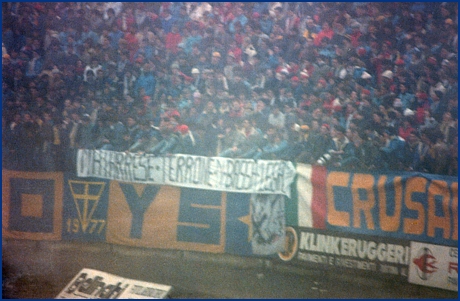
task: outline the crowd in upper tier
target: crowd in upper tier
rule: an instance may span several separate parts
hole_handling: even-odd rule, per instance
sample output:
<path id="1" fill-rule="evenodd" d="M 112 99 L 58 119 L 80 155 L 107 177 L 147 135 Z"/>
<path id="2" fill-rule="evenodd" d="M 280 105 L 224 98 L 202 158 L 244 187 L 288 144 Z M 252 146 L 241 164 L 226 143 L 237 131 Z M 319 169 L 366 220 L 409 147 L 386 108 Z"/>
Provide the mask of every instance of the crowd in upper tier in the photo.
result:
<path id="1" fill-rule="evenodd" d="M 77 149 L 97 149 L 162 156 L 176 153 L 237 158 L 288 160 L 350 171 L 408 171 L 457 176 L 458 148 L 458 8 L 457 2 L 294 2 L 141 2 L 2 2 L 2 158 L 3 168 L 17 170 L 74 172 Z"/>

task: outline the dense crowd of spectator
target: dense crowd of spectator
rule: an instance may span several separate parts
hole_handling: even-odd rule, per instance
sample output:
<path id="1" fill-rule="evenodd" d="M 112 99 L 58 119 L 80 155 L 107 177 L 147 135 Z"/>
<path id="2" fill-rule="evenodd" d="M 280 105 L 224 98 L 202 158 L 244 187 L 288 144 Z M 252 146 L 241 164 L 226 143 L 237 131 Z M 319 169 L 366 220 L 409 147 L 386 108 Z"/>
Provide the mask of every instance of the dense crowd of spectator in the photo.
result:
<path id="1" fill-rule="evenodd" d="M 160 156 L 176 153 L 241 158 L 288 160 L 346 170 L 414 171 L 456 176 L 458 145 L 458 7 L 456 2 L 382 2 L 298 2 L 294 3 L 274 2 L 213 3 L 161 2 L 136 3 L 124 2 L 57 2 L 47 3 L 3 2 L 2 89 L 3 108 L 2 121 L 3 167 L 16 170 L 75 171 L 76 151 L 82 148 L 153 154 Z"/>

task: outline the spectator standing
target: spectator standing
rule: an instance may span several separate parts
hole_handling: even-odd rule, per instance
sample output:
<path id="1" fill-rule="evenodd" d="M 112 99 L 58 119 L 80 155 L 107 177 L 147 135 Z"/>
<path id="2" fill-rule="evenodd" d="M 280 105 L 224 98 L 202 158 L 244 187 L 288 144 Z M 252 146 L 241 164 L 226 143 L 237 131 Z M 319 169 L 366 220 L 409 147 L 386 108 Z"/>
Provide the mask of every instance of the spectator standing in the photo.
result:
<path id="1" fill-rule="evenodd" d="M 268 118 L 268 122 L 270 125 L 275 127 L 276 129 L 280 130 L 284 129 L 285 125 L 285 116 L 283 112 L 281 110 L 281 106 L 283 105 L 276 105 L 274 106 L 273 106 Z"/>
<path id="2" fill-rule="evenodd" d="M 381 149 L 381 153 L 383 161 L 384 167 L 385 169 L 394 170 L 402 170 L 402 166 L 404 158 L 405 140 L 398 136 L 396 128 L 390 127 L 383 131 L 383 135 L 384 145 Z"/>
<path id="3" fill-rule="evenodd" d="M 40 139 L 42 142 L 41 148 L 39 151 L 41 152 L 40 157 L 41 155 L 41 170 L 51 172 L 55 170 L 55 165 L 52 146 L 53 142 L 54 135 L 53 130 L 54 123 L 52 117 L 52 115 L 48 112 L 43 112 L 40 127 L 40 135 L 41 135 Z"/>
<path id="4" fill-rule="evenodd" d="M 149 149 L 146 150 L 146 153 L 153 154 L 157 156 L 162 156 L 174 153 L 180 142 L 180 136 L 176 133 L 177 123 L 176 123 L 168 117 L 164 117 L 160 125 L 159 130 L 162 138 L 158 143 Z"/>
<path id="5" fill-rule="evenodd" d="M 19 146 L 18 150 L 19 164 L 19 169 L 26 171 L 37 171 L 39 167 L 40 143 L 39 125 L 36 122 L 33 117 L 31 113 L 24 113 L 22 122 L 19 124 L 18 133 L 18 138 L 17 142 Z"/>

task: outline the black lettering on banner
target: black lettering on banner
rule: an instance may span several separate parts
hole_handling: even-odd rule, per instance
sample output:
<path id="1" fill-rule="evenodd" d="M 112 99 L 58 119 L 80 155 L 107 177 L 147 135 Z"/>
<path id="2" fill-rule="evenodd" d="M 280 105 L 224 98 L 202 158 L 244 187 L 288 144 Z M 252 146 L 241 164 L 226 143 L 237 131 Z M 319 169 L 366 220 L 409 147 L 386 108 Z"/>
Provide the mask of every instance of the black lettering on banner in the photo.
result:
<path id="1" fill-rule="evenodd" d="M 129 171 L 129 165 L 127 165 L 127 159 L 128 159 L 125 153 L 118 153 L 120 167 L 119 167 L 121 172 L 120 173 L 123 180 L 124 178 L 124 181 L 130 181 L 128 169 Z"/>
<path id="2" fill-rule="evenodd" d="M 161 298 L 162 296 L 165 292 L 164 291 L 149 287 L 145 287 L 137 285 L 135 285 L 131 288 L 130 293 L 131 294 L 133 294 L 141 296 L 145 296 L 153 298 Z"/>
<path id="3" fill-rule="evenodd" d="M 200 182 L 200 167 L 201 161 L 200 157 L 198 157 L 195 159 L 194 160 L 191 156 L 190 158 L 193 163 L 192 164 L 192 173 L 191 183 L 195 184 L 199 184 Z"/>
<path id="4" fill-rule="evenodd" d="M 279 164 L 277 163 L 273 163 L 273 176 L 272 183 L 273 181 L 272 189 L 271 191 L 273 192 L 278 190 L 279 189 L 280 177 L 280 171 Z"/>
<path id="5" fill-rule="evenodd" d="M 243 172 L 244 182 L 243 189 L 247 189 L 247 190 L 251 189 L 252 184 L 251 181 L 251 174 L 252 166 L 253 166 L 255 162 L 253 161 L 246 161 L 244 165 L 244 167 L 245 167 Z"/>
<path id="6" fill-rule="evenodd" d="M 117 178 L 122 180 L 126 180 L 124 178 L 124 158 L 123 153 L 121 153 L 121 157 L 119 152 L 115 152 L 117 153 L 114 153 L 114 161 L 115 163 L 118 176 Z"/>
<path id="7" fill-rule="evenodd" d="M 243 165 L 244 168 L 241 169 L 241 178 L 242 183 L 241 188 L 245 190 L 249 190 L 251 186 L 251 179 L 248 171 L 250 168 L 253 162 L 246 160 Z"/>
<path id="8" fill-rule="evenodd" d="M 193 160 L 191 157 L 187 157 L 185 160 L 185 168 L 187 171 L 187 176 L 182 183 L 192 183 L 193 179 Z"/>
<path id="9" fill-rule="evenodd" d="M 206 183 L 207 174 L 206 169 L 207 171 L 207 166 L 208 162 L 207 157 L 199 157 L 199 181 L 200 185 L 205 185 Z"/>
<path id="10" fill-rule="evenodd" d="M 253 183 L 255 183 L 255 185 L 254 189 L 258 191 L 261 191 L 261 185 L 263 184 L 262 181 L 261 181 L 264 168 L 264 164 L 260 163 L 258 165 L 257 163 L 255 167 L 253 170 L 253 175 L 252 173 L 253 179 Z"/>
<path id="11" fill-rule="evenodd" d="M 78 290 L 79 292 L 90 295 L 94 293 L 96 290 L 100 290 L 105 287 L 105 283 L 100 280 L 103 280 L 104 278 L 100 276 L 97 276 L 93 279 L 89 278 L 82 284 Z"/>
<path id="12" fill-rule="evenodd" d="M 275 191 L 282 191 L 284 186 L 283 184 L 284 182 L 284 170 L 282 167 L 281 163 L 277 163 L 276 166 L 277 175 L 276 180 Z"/>
<path id="13" fill-rule="evenodd" d="M 88 273 L 81 273 L 77 278 L 67 290 L 66 293 L 72 293 L 79 288 L 82 283 L 86 280 L 87 274 Z"/>
<path id="14" fill-rule="evenodd" d="M 279 168 L 279 172 L 280 178 L 279 187 L 278 187 L 280 191 L 282 191 L 283 194 L 286 194 L 285 188 L 286 188 L 286 176 L 285 171 L 289 170 L 287 165 L 286 162 L 282 161 L 281 166 Z M 288 185 L 287 185 L 288 188 L 290 186 Z"/>
<path id="15" fill-rule="evenodd" d="M 234 161 L 232 160 L 228 160 L 227 162 L 225 176 L 225 188 L 231 188 L 233 185 L 233 178 L 232 178 L 234 171 Z"/>
<path id="16" fill-rule="evenodd" d="M 217 165 L 216 167 L 217 177 L 216 182 L 219 183 L 219 187 L 223 187 L 224 185 L 224 177 L 223 168 L 221 162 L 221 160 L 216 160 Z"/>
<path id="17" fill-rule="evenodd" d="M 134 179 L 137 181 L 142 181 L 146 180 L 147 176 L 146 177 L 147 173 L 146 158 L 145 156 L 139 156 L 138 159 L 139 157 L 138 167 L 136 168 L 135 177 Z M 142 169 L 143 171 L 143 177 L 142 174 Z"/>
<path id="18" fill-rule="evenodd" d="M 116 158 L 117 166 L 119 170 L 120 178 L 125 181 L 129 180 L 126 178 L 125 161 L 125 154 L 120 152 L 121 153 L 116 153 Z"/>
<path id="19" fill-rule="evenodd" d="M 171 164 L 171 160 L 167 160 L 163 159 L 162 161 L 163 163 L 163 167 L 162 172 L 163 176 L 162 179 L 162 183 L 165 183 L 166 182 L 167 174 L 168 169 L 169 171 L 169 166 L 167 166 L 167 162 L 169 164 Z M 176 179 L 177 181 L 177 178 Z"/>
<path id="20" fill-rule="evenodd" d="M 139 156 L 139 163 L 138 167 L 135 172 L 137 182 L 138 181 L 142 181 L 146 180 L 147 166 L 146 168 L 147 160 L 147 156 L 143 155 Z"/>
<path id="21" fill-rule="evenodd" d="M 137 169 L 139 158 L 139 156 L 131 153 L 128 153 L 128 156 L 131 167 L 130 172 L 130 176 L 132 181 L 136 180 L 135 179 L 135 170 Z"/>
<path id="22" fill-rule="evenodd" d="M 142 291 L 143 287 L 144 286 L 135 285 L 134 284 L 129 292 L 131 294 L 133 294 L 140 295 Z"/>
<path id="23" fill-rule="evenodd" d="M 115 168 L 117 176 L 116 179 L 123 179 L 123 172 L 124 166 L 123 157 L 120 157 L 120 153 L 116 152 L 118 153 L 113 153 L 113 160 L 115 163 Z"/>
<path id="24" fill-rule="evenodd" d="M 204 184 L 207 186 L 212 187 L 211 180 L 212 176 L 216 173 L 213 172 L 214 159 L 211 157 L 210 156 L 207 160 L 207 168 L 205 169 L 206 175 Z"/>
<path id="25" fill-rule="evenodd" d="M 177 160 L 177 168 L 178 172 L 176 177 L 176 181 L 180 183 L 184 183 L 184 179 L 186 179 L 188 175 L 187 174 L 186 164 L 185 159 L 183 156 L 179 156 L 179 157 Z"/>
<path id="26" fill-rule="evenodd" d="M 194 161 L 192 157 L 187 157 L 186 160 L 186 166 L 188 177 L 189 178 L 185 179 L 185 183 L 192 183 L 194 178 Z"/>
<path id="27" fill-rule="evenodd" d="M 113 177 L 116 179 L 120 179 L 120 173 L 121 175 L 120 168 L 120 167 L 117 160 L 117 154 L 119 153 L 111 152 L 111 159 L 110 161 L 114 164 L 110 164 L 113 166 L 112 169 Z"/>
<path id="28" fill-rule="evenodd" d="M 107 155 L 108 155 L 108 160 L 109 172 L 109 176 L 112 178 L 117 179 L 118 173 L 117 166 L 116 166 L 114 161 L 115 153 L 111 151 L 109 151 Z"/>
<path id="29" fill-rule="evenodd" d="M 168 181 L 172 182 L 176 182 L 177 178 L 177 174 L 175 175 L 176 171 L 177 173 L 177 168 L 174 167 L 177 167 L 170 163 L 174 160 L 176 160 L 175 157 L 171 156 L 169 157 L 167 157 L 163 160 L 168 162 L 168 167 L 167 171 L 168 177 Z"/>
<path id="30" fill-rule="evenodd" d="M 133 181 L 134 179 L 134 174 L 133 172 L 135 159 L 135 155 L 131 153 L 126 153 L 125 156 L 125 162 L 127 177 L 130 180 L 128 181 Z"/>
<path id="31" fill-rule="evenodd" d="M 131 181 L 133 181 L 135 180 L 135 176 L 138 164 L 139 164 L 139 160 L 140 156 L 136 154 L 129 153 L 130 171 L 130 175 Z"/>
<path id="32" fill-rule="evenodd" d="M 186 181 L 189 176 L 188 170 L 187 168 L 187 164 L 186 160 L 184 156 L 179 156 L 177 160 L 177 167 L 181 172 L 181 176 L 177 178 L 177 182 L 182 183 L 186 182 Z"/>
<path id="33" fill-rule="evenodd" d="M 242 161 L 237 159 L 238 160 L 235 160 L 234 168 L 235 168 L 234 174 L 235 178 L 234 188 L 237 189 L 241 189 L 241 183 L 240 185 L 241 177 L 240 177 L 242 165 Z"/>
<path id="34" fill-rule="evenodd" d="M 265 186 L 263 190 L 272 192 L 274 188 L 273 185 L 273 165 L 270 161 L 267 165 L 267 166 L 264 178 L 265 182 Z"/>
<path id="35" fill-rule="evenodd" d="M 84 174 L 88 172 L 89 171 L 85 169 L 89 167 L 88 166 L 87 162 L 91 162 L 89 160 L 88 151 L 84 149 L 78 151 L 77 162 L 77 171 L 81 172 L 79 173 L 84 173 Z"/>
<path id="36" fill-rule="evenodd" d="M 156 161 L 154 156 L 148 155 L 148 166 L 147 173 L 146 177 L 148 181 L 154 182 L 155 181 L 153 175 L 156 167 L 155 165 Z M 164 157 L 163 160 L 164 161 L 165 161 Z"/>
<path id="37" fill-rule="evenodd" d="M 94 158 L 95 152 L 91 151 L 87 151 L 87 160 L 84 160 L 83 163 L 89 168 L 88 172 L 89 174 L 93 174 L 94 172 L 93 167 L 94 167 L 92 163 Z M 92 162 L 91 163 L 91 164 L 88 163 Z"/>
<path id="38" fill-rule="evenodd" d="M 93 167 L 92 166 L 93 174 L 97 176 L 99 175 L 102 175 L 101 171 L 102 167 L 101 156 L 100 152 L 94 151 L 93 153 L 94 155 L 92 163 Z"/>
<path id="39" fill-rule="evenodd" d="M 343 237 L 339 237 L 311 232 L 300 231 L 299 252 L 297 259 L 300 260 L 353 269 L 374 271 L 382 273 L 403 276 L 407 276 L 407 270 L 409 263 L 410 251 L 410 247 L 398 244 L 383 242 L 367 241 L 367 240 Z M 327 263 L 319 258 L 324 255 L 328 256 Z"/>
<path id="40" fill-rule="evenodd" d="M 80 176 L 91 176 L 128 182 L 163 183 L 169 183 L 189 187 L 207 187 L 212 190 L 231 190 L 259 193 L 281 193 L 289 195 L 284 186 L 288 172 L 292 172 L 292 167 L 283 161 L 256 161 L 249 159 L 238 159 L 205 157 L 179 154 L 165 157 L 157 157 L 147 154 L 140 155 L 138 154 L 98 150 L 81 150 L 79 154 L 78 171 Z M 293 174 L 289 174 L 289 181 Z M 290 169 L 285 172 L 285 168 Z"/>
<path id="41" fill-rule="evenodd" d="M 105 162 L 106 169 L 105 169 L 107 177 L 112 178 L 113 175 L 112 170 L 112 153 L 108 151 L 106 152 L 105 153 L 105 158 L 106 164 Z"/>
<path id="42" fill-rule="evenodd" d="M 108 285 L 101 289 L 100 290 L 95 296 L 96 297 L 104 299 L 108 298 L 113 292 L 121 283 L 119 281 L 117 285 L 110 284 L 112 285 Z"/>
<path id="43" fill-rule="evenodd" d="M 449 253 L 450 257 L 457 258 L 458 258 L 458 248 L 450 248 Z"/>
<path id="44" fill-rule="evenodd" d="M 453 285 L 456 286 L 458 285 L 458 278 L 456 277 L 452 277 L 448 276 L 447 280 L 449 281 L 447 282 Z"/>
<path id="45" fill-rule="evenodd" d="M 115 299 L 123 293 L 129 285 L 127 284 L 126 283 L 122 289 L 121 284 L 121 282 L 118 282 L 115 288 L 105 295 L 104 297 L 108 299 Z"/>
<path id="46" fill-rule="evenodd" d="M 110 170 L 109 166 L 110 167 L 109 163 L 110 157 L 109 159 L 110 153 L 108 152 L 101 152 L 101 162 L 103 163 L 102 165 L 101 163 L 104 174 L 104 177 L 111 177 Z"/>
<path id="47" fill-rule="evenodd" d="M 268 188 L 267 190 L 271 192 L 275 189 L 274 184 L 276 175 L 275 172 L 275 167 L 273 163 L 271 162 L 270 162 L 266 165 L 268 165 L 267 171 L 265 175 L 267 180 Z"/>

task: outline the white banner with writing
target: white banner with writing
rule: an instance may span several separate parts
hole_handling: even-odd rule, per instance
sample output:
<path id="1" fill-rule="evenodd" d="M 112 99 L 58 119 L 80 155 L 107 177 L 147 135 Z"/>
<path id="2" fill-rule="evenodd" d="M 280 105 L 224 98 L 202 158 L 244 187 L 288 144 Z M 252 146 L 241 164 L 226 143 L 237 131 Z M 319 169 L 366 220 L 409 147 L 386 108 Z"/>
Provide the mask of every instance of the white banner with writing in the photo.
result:
<path id="1" fill-rule="evenodd" d="M 141 154 L 96 150 L 89 150 L 83 149 L 78 151 L 77 160 L 77 176 L 82 177 L 94 177 L 119 181 L 166 185 L 231 192 L 266 194 L 282 194 L 290 197 L 290 186 L 294 180 L 295 174 L 295 168 L 292 162 L 277 160 L 268 160 L 236 159 L 216 157 L 207 157 L 177 154 L 163 157 L 158 157 L 148 154 Z"/>
<path id="2" fill-rule="evenodd" d="M 83 268 L 72 280 L 58 295 L 55 299 L 162 299 L 166 298 L 172 289 L 172 286 L 124 278 L 119 276 L 92 269 Z"/>
<path id="3" fill-rule="evenodd" d="M 409 277 L 408 279 L 410 283 L 450 290 L 458 291 L 458 247 L 453 247 L 436 245 L 417 242 L 411 242 L 411 261 L 409 267 Z"/>

